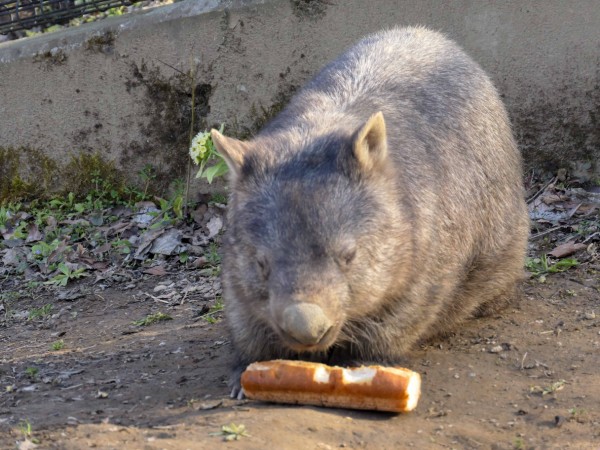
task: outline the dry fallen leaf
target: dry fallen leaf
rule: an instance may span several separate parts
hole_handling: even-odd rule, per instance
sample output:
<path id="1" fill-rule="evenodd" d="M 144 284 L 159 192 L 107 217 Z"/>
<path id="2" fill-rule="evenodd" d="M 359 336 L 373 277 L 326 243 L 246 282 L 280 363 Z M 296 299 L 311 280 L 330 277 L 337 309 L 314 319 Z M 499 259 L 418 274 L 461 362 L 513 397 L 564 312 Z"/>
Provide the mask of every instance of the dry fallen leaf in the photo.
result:
<path id="1" fill-rule="evenodd" d="M 35 223 L 31 223 L 27 225 L 28 234 L 26 240 L 26 242 L 36 242 L 42 240 L 45 236 L 39 231 L 38 227 Z"/>
<path id="2" fill-rule="evenodd" d="M 110 249 L 111 251 L 112 246 L 111 242 L 106 242 L 106 243 L 102 245 L 94 250 L 93 251 L 94 254 L 101 254 L 109 251 Z"/>
<path id="3" fill-rule="evenodd" d="M 143 273 L 156 276 L 163 276 L 167 274 L 167 272 L 163 265 L 159 265 L 150 268 L 143 271 Z"/>
<path id="4" fill-rule="evenodd" d="M 581 243 L 576 243 L 572 241 L 559 245 L 547 254 L 556 258 L 563 258 L 572 255 L 578 251 L 586 248 L 586 245 Z"/>

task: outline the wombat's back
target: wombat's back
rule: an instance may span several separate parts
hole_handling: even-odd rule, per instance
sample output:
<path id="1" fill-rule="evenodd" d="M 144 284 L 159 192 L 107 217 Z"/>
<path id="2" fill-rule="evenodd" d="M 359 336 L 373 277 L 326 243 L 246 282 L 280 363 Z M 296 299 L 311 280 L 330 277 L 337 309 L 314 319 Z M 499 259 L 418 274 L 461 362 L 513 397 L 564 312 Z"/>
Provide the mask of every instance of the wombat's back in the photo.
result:
<path id="1" fill-rule="evenodd" d="M 441 34 L 421 27 L 408 27 L 384 31 L 368 36 L 327 66 L 295 96 L 288 107 L 261 132 L 262 136 L 300 145 L 288 145 L 278 148 L 281 158 L 289 158 L 289 153 L 305 151 L 317 137 L 333 133 L 351 134 L 376 111 L 382 111 L 386 121 L 388 145 L 398 176 L 398 189 L 406 200 L 402 207 L 410 207 L 420 230 L 421 250 L 426 251 L 435 241 L 453 247 L 447 258 L 453 260 L 462 249 L 469 258 L 470 246 L 492 244 L 496 233 L 501 237 L 516 227 L 518 246 L 523 249 L 528 230 L 528 220 L 523 200 L 521 156 L 514 141 L 506 111 L 491 81 L 482 69 L 454 43 Z M 456 235 L 460 237 L 461 249 L 457 248 Z M 456 237 L 448 242 L 443 241 L 449 235 Z"/>

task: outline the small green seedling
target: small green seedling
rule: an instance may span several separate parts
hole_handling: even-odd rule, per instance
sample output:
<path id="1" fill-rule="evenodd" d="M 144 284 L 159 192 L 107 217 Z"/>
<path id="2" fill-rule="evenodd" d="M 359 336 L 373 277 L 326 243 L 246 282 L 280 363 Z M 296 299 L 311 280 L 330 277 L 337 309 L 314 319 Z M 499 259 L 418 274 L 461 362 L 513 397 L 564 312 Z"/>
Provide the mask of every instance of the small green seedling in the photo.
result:
<path id="1" fill-rule="evenodd" d="M 189 254 L 186 252 L 184 252 L 179 255 L 179 260 L 181 264 L 186 264 L 189 259 Z"/>
<path id="2" fill-rule="evenodd" d="M 566 384 L 566 380 L 560 380 L 555 382 L 550 385 L 545 387 L 537 386 L 533 386 L 530 388 L 530 392 L 536 394 L 540 394 L 544 396 L 548 394 L 553 394 L 560 390 L 562 390 Z"/>
<path id="3" fill-rule="evenodd" d="M 5 227 L 6 223 L 7 223 L 10 216 L 9 209 L 1 205 L 0 210 L 0 228 L 1 228 Z"/>
<path id="4" fill-rule="evenodd" d="M 535 277 L 551 273 L 556 273 L 563 272 L 572 267 L 579 265 L 579 260 L 572 258 L 568 258 L 562 259 L 554 263 L 551 262 L 546 255 L 543 255 L 539 258 L 528 258 L 526 262 L 526 269 Z"/>
<path id="5" fill-rule="evenodd" d="M 222 259 L 220 253 L 219 255 L 218 246 L 215 242 L 211 242 L 209 249 L 209 252 L 205 255 L 207 262 L 211 265 L 215 266 L 220 264 Z"/>
<path id="6" fill-rule="evenodd" d="M 152 325 L 152 324 L 163 321 L 172 320 L 171 316 L 158 312 L 139 320 L 133 321 L 132 324 L 139 327 Z"/>
<path id="7" fill-rule="evenodd" d="M 246 430 L 245 425 L 242 424 L 238 425 L 231 423 L 228 425 L 223 425 L 220 432 L 216 433 L 212 433 L 210 435 L 223 436 L 225 441 L 229 441 L 240 440 L 241 437 L 250 437 Z"/>
<path id="8" fill-rule="evenodd" d="M 28 367 L 25 369 L 25 373 L 29 378 L 34 379 L 36 378 L 39 372 L 39 369 L 35 367 Z"/>
<path id="9" fill-rule="evenodd" d="M 222 193 L 213 193 L 209 202 L 211 204 L 227 204 L 228 200 L 228 196 Z"/>
<path id="10" fill-rule="evenodd" d="M 65 345 L 64 340 L 60 340 L 58 341 L 54 341 L 56 342 L 52 343 L 51 348 L 53 351 L 59 351 L 63 349 Z"/>
<path id="11" fill-rule="evenodd" d="M 218 319 L 213 316 L 223 310 L 223 302 L 221 297 L 217 297 L 217 298 L 214 305 L 210 307 L 209 311 L 205 314 L 200 317 L 205 320 L 210 324 L 218 323 Z"/>
<path id="12" fill-rule="evenodd" d="M 127 240 L 122 240 L 121 239 L 113 241 L 111 245 L 120 253 L 123 254 L 130 254 L 131 252 L 131 246 L 132 246 L 131 242 Z"/>
<path id="13" fill-rule="evenodd" d="M 584 409 L 573 407 L 568 410 L 569 416 L 569 420 L 571 421 L 575 421 L 579 423 L 585 423 L 588 419 L 588 414 L 586 410 Z"/>
<path id="14" fill-rule="evenodd" d="M 65 287 L 70 280 L 76 279 L 90 275 L 85 272 L 86 268 L 75 269 L 77 270 L 72 270 L 64 263 L 60 263 L 58 266 L 58 270 L 61 272 L 49 280 L 44 283 L 46 284 Z"/>
<path id="15" fill-rule="evenodd" d="M 51 304 L 47 304 L 40 308 L 33 308 L 29 311 L 28 318 L 29 320 L 33 320 L 45 317 L 46 316 L 50 313 L 52 309 L 52 305 Z"/>
<path id="16" fill-rule="evenodd" d="M 19 430 L 23 437 L 31 443 L 34 444 L 39 444 L 39 440 L 33 437 L 33 432 L 31 424 L 28 420 L 22 420 L 19 424 Z"/>

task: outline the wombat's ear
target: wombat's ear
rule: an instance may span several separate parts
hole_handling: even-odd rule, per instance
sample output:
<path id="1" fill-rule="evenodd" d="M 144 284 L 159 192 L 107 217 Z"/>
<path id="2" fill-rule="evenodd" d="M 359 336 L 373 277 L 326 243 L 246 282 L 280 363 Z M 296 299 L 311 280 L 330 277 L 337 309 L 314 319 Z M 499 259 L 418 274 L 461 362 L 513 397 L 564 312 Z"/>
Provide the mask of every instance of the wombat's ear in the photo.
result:
<path id="1" fill-rule="evenodd" d="M 212 140 L 218 152 L 225 160 L 230 170 L 233 179 L 235 180 L 240 173 L 244 160 L 244 154 L 248 151 L 249 145 L 245 142 L 232 138 L 227 137 L 223 135 L 216 129 L 212 129 L 211 134 Z"/>
<path id="2" fill-rule="evenodd" d="M 387 158 L 387 138 L 385 122 L 382 112 L 377 112 L 371 116 L 363 126 L 359 129 L 354 138 L 353 149 L 354 156 L 363 170 L 370 171 L 381 166 Z"/>

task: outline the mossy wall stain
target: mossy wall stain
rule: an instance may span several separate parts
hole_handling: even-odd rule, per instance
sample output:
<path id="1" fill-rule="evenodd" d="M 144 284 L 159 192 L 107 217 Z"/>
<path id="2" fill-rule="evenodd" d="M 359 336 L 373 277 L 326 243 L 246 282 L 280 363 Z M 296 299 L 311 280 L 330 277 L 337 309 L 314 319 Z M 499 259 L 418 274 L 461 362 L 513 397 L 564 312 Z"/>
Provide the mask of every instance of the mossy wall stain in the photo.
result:
<path id="1" fill-rule="evenodd" d="M 332 4 L 325 0 L 291 0 L 292 9 L 295 16 L 302 20 L 307 19 L 315 21 L 321 19 L 325 16 L 328 6 Z"/>
<path id="2" fill-rule="evenodd" d="M 86 41 L 84 47 L 88 52 L 94 53 L 113 54 L 116 35 L 113 31 L 107 31 L 101 34 L 93 36 Z"/>
<path id="3" fill-rule="evenodd" d="M 80 196 L 84 195 L 93 190 L 99 190 L 107 187 L 118 192 L 123 191 L 126 186 L 124 174 L 116 168 L 114 161 L 107 160 L 98 152 L 94 153 L 82 152 L 72 156 L 68 162 L 61 170 L 62 177 L 63 177 L 61 190 L 63 193 L 72 192 Z M 131 176 L 129 180 L 133 185 L 133 180 Z"/>
<path id="4" fill-rule="evenodd" d="M 41 64 L 44 69 L 48 71 L 53 69 L 57 66 L 60 66 L 66 64 L 68 57 L 66 53 L 61 49 L 55 49 L 44 52 L 38 53 L 33 56 L 33 62 Z"/>
<path id="5" fill-rule="evenodd" d="M 590 163 L 590 173 L 600 174 L 600 164 L 594 156 L 600 153 L 600 82 L 592 89 L 584 92 L 583 97 L 587 99 L 586 103 L 596 106 L 588 110 L 583 110 L 580 103 L 574 103 L 566 99 L 561 103 L 559 96 L 551 99 L 538 98 L 535 102 L 527 106 L 513 105 L 512 112 L 512 119 L 517 140 L 522 151 L 528 168 L 541 168 L 550 172 L 554 172 L 560 168 L 570 168 L 574 163 L 585 161 Z M 559 148 L 554 152 L 549 152 L 547 148 Z"/>
<path id="6" fill-rule="evenodd" d="M 266 106 L 262 104 L 257 105 L 253 103 L 251 107 L 250 112 L 252 123 L 248 126 L 239 127 L 235 124 L 230 128 L 231 132 L 228 134 L 243 140 L 249 139 L 255 135 L 273 118 L 282 111 L 289 102 L 300 86 L 295 85 L 280 86 L 280 88 L 274 95 L 270 104 Z"/>
<path id="7" fill-rule="evenodd" d="M 231 22 L 231 15 L 229 11 L 225 10 L 222 15 L 220 23 L 220 27 L 222 32 L 222 40 L 218 50 L 220 52 L 242 54 L 246 53 L 246 48 L 243 44 L 243 39 L 234 32 L 235 28 L 239 25 L 240 31 L 244 29 L 244 20 L 238 20 L 232 27 Z"/>
<path id="8" fill-rule="evenodd" d="M 29 198 L 42 196 L 56 189 L 58 184 L 58 166 L 55 161 L 39 150 L 28 147 L 10 148 L 0 148 L 0 203 L 7 201 L 16 201 Z"/>
<path id="9" fill-rule="evenodd" d="M 64 195 L 72 191 L 78 198 L 82 198 L 91 191 L 109 187 L 120 193 L 126 188 L 124 174 L 116 168 L 115 163 L 104 158 L 101 154 L 84 152 L 71 155 L 68 161 L 63 165 L 59 164 L 40 150 L 28 147 L 12 148 L 0 148 L 0 204 L 29 200 L 36 198 L 49 198 L 55 195 Z M 134 180 L 129 180 L 132 185 Z"/>
<path id="10" fill-rule="evenodd" d="M 163 75 L 157 66 L 151 67 L 143 61 L 139 64 L 131 64 L 131 76 L 126 83 L 127 90 L 144 88 L 144 114 L 138 125 L 145 138 L 142 142 L 136 141 L 129 143 L 123 152 L 119 162 L 122 167 L 137 167 L 141 161 L 154 165 L 157 173 L 154 189 L 165 190 L 174 179 L 184 177 L 189 163 L 189 142 L 192 113 L 192 78 L 194 79 L 195 100 L 193 134 L 208 128 L 206 117 L 210 111 L 210 97 L 214 88 L 206 80 L 205 71 L 196 70 L 197 75 L 192 77 L 191 73 L 174 70 L 174 74 L 168 78 Z"/>

